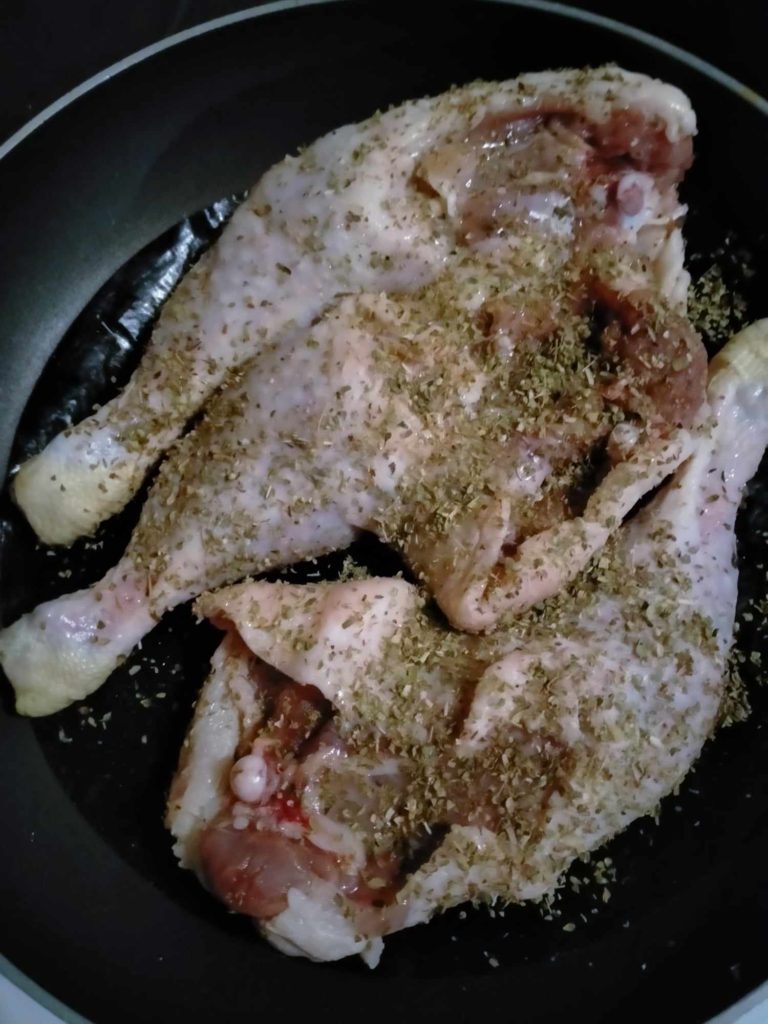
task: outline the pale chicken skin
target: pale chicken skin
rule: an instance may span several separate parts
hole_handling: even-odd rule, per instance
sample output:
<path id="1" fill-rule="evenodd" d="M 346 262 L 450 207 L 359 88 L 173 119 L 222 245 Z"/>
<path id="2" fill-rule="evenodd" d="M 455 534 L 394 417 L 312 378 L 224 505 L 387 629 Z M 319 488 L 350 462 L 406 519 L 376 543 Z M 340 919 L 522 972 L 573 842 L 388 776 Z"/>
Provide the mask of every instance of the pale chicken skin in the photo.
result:
<path id="1" fill-rule="evenodd" d="M 189 272 L 163 310 L 145 356 L 124 391 L 90 417 L 62 433 L 21 468 L 14 482 L 14 496 L 42 541 L 67 545 L 122 508 L 137 490 L 147 472 L 229 374 L 269 343 L 294 344 L 314 318 L 343 294 L 365 290 L 412 290 L 437 276 L 452 260 L 457 242 L 480 245 L 515 220 L 554 225 L 563 240 L 578 233 L 580 246 L 629 240 L 636 253 L 649 260 L 661 291 L 677 303 L 684 302 L 686 284 L 674 186 L 690 161 L 695 119 L 685 96 L 672 86 L 614 67 L 591 70 L 533 73 L 505 83 L 476 83 L 433 98 L 414 101 L 333 132 L 268 170 L 236 213 L 217 244 Z M 522 172 L 507 195 L 491 153 L 514 135 L 520 150 L 534 138 L 539 178 L 535 183 Z M 574 226 L 588 206 L 589 229 L 575 233 Z"/>
<path id="2" fill-rule="evenodd" d="M 473 637 L 449 631 L 431 616 L 418 589 L 400 579 L 372 579 L 304 586 L 247 582 L 200 598 L 198 609 L 228 631 L 200 699 L 169 800 L 167 821 L 177 841 L 176 852 L 230 908 L 253 917 L 269 940 L 288 953 L 329 960 L 356 953 L 373 965 L 379 958 L 383 936 L 466 900 L 526 901 L 552 893 L 573 858 L 595 849 L 638 817 L 656 812 L 660 800 L 679 785 L 716 727 L 724 699 L 727 655 L 733 639 L 737 586 L 734 523 L 745 485 L 757 469 L 768 440 L 768 320 L 740 333 L 714 361 L 708 390 L 712 418 L 697 434 L 689 458 L 653 500 L 631 520 L 573 586 L 546 605 L 500 628 L 492 637 Z"/>
<path id="3" fill-rule="evenodd" d="M 305 346 L 286 355 L 278 348 L 265 351 L 242 380 L 213 402 L 205 419 L 161 469 L 124 558 L 95 587 L 43 604 L 0 634 L 0 660 L 17 693 L 17 709 L 30 714 L 47 714 L 97 688 L 166 610 L 208 588 L 348 545 L 360 529 L 372 529 L 398 546 L 420 572 L 455 625 L 475 631 L 490 628 L 505 611 L 521 611 L 560 589 L 607 539 L 639 497 L 670 473 L 691 448 L 691 428 L 624 422 L 618 407 L 595 392 L 594 378 L 608 377 L 577 338 L 565 369 L 545 367 L 559 389 L 565 376 L 572 380 L 564 399 L 575 410 L 586 406 L 593 419 L 583 420 L 574 412 L 565 428 L 561 424 L 561 402 L 544 402 L 534 416 L 512 404 L 529 387 L 526 361 L 516 376 L 486 351 L 484 337 L 477 338 L 478 352 L 456 350 L 466 333 L 458 334 L 453 356 L 435 366 L 431 357 L 438 343 L 411 337 L 403 318 L 421 315 L 421 303 L 365 296 L 345 300 L 312 331 Z M 609 462 L 580 515 L 569 514 L 568 499 L 589 450 L 619 437 L 628 431 L 630 446 Z M 472 323 L 461 303 L 454 303 L 450 316 Z M 571 374 L 574 359 L 583 361 L 584 374 Z M 567 432 L 552 441 L 550 430 Z"/>
<path id="4" fill-rule="evenodd" d="M 369 275 L 314 322 L 260 335 L 259 351 L 208 404 L 200 424 L 176 445 L 159 472 L 124 558 L 95 587 L 41 605 L 0 634 L 0 658 L 24 714 L 49 714 L 97 688 L 166 610 L 210 588 L 348 545 L 359 530 L 372 530 L 401 550 L 457 627 L 480 632 L 558 592 L 606 541 L 635 503 L 685 459 L 705 410 L 706 355 L 684 314 L 685 286 L 676 184 L 690 162 L 693 114 L 677 90 L 615 69 L 526 76 L 509 84 L 472 86 L 389 113 L 397 125 L 421 110 L 408 168 L 394 176 L 431 225 L 428 252 L 443 254 L 428 274 L 399 273 L 397 253 L 381 250 L 374 261 L 390 268 L 380 280 Z M 375 146 L 369 142 L 348 188 L 365 187 Z M 427 115 L 441 124 L 427 131 L 422 122 Z M 374 282 L 387 291 L 360 291 Z M 386 212 L 398 205 L 379 197 Z"/>

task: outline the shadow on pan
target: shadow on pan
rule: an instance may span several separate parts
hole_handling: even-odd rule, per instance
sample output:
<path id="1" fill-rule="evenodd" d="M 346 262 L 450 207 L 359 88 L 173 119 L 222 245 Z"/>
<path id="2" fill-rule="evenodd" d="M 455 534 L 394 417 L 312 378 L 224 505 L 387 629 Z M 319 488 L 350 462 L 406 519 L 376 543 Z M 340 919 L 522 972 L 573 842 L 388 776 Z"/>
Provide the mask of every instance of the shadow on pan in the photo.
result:
<path id="1" fill-rule="evenodd" d="M 653 1011 L 683 1024 L 698 1024 L 767 978 L 768 887 L 763 868 L 768 850 L 768 699 L 753 672 L 752 716 L 711 743 L 680 794 L 664 803 L 659 824 L 639 822 L 583 866 L 552 908 L 454 911 L 432 924 L 389 939 L 381 967 L 373 973 L 355 963 L 316 965 L 283 957 L 256 939 L 248 922 L 227 914 L 175 865 L 161 820 L 164 797 L 184 728 L 216 638 L 182 609 L 169 616 L 114 678 L 84 705 L 33 724 L 13 716 L 3 687 L 0 876 L 0 908 L 8 957 L 51 993 L 97 1023 L 244 1020 L 268 1014 L 290 1020 L 320 1010 L 344 1022 L 368 1013 L 407 1020 L 469 1020 L 485 1014 L 512 1021 L 646 1021 Z M 10 386 L 0 414 L 0 452 L 18 459 L 35 449 L 69 417 L 81 417 L 125 380 L 149 330 L 166 282 L 212 241 L 234 205 L 231 198 L 287 151 L 336 125 L 366 116 L 378 107 L 479 77 L 506 78 L 528 69 L 612 61 L 674 81 L 689 93 L 700 118 L 699 158 L 686 186 L 693 275 L 718 262 L 754 318 L 768 314 L 760 286 L 768 274 L 768 249 L 758 220 L 768 173 L 768 122 L 759 109 L 705 74 L 635 38 L 547 10 L 488 3 L 444 4 L 439 17 L 396 3 L 314 6 L 248 19 L 160 51 L 87 93 L 36 130 L 0 162 L 0 188 L 16 200 L 0 223 L 0 246 L 17 256 L 0 289 L 0 364 Z M 65 554 L 42 549 L 5 496 L 0 511 L 2 614 L 6 621 L 42 599 L 95 579 L 121 552 L 138 505 Z M 743 600 L 765 592 L 768 519 L 763 472 L 742 512 L 739 525 Z M 376 573 L 400 568 L 375 542 L 363 542 L 354 553 Z M 749 656 L 766 647 L 759 623 L 743 623 L 740 643 Z M 328 577 L 338 571 L 338 557 L 322 565 Z"/>

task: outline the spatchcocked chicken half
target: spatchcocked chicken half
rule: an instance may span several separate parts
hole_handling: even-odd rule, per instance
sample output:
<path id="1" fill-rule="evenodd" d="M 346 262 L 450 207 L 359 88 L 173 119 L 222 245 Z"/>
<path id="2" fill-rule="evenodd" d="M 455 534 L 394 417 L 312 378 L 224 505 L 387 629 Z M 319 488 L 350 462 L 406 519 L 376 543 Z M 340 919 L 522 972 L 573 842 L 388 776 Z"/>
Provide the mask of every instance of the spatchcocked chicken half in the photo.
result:
<path id="1" fill-rule="evenodd" d="M 732 641 L 737 588 L 734 523 L 744 486 L 756 470 L 768 441 L 768 320 L 735 337 L 712 364 L 708 389 L 710 419 L 695 433 L 686 462 L 656 496 L 619 531 L 577 581 L 543 606 L 499 627 L 493 636 L 462 635 L 438 623 L 417 588 L 397 577 L 308 585 L 245 583 L 200 597 L 197 609 L 226 631 L 198 704 L 169 798 L 168 817 L 178 855 L 231 910 L 252 916 L 271 943 L 289 953 L 330 960 L 358 953 L 373 966 L 380 955 L 383 936 L 466 900 L 526 901 L 552 892 L 572 859 L 596 848 L 639 816 L 650 814 L 683 779 L 716 726 L 725 690 L 726 656 Z"/>
<path id="2" fill-rule="evenodd" d="M 684 314 L 687 288 L 677 185 L 691 161 L 694 117 L 686 98 L 671 86 L 614 67 L 527 75 L 508 83 L 476 84 L 400 107 L 332 134 L 266 173 L 212 251 L 192 270 L 165 307 L 146 355 L 126 389 L 94 416 L 61 435 L 18 471 L 15 496 L 44 541 L 66 543 L 118 510 L 203 403 L 200 422 L 169 449 L 124 557 L 97 585 L 37 607 L 0 634 L 0 658 L 24 714 L 48 714 L 96 689 L 167 609 L 213 587 L 348 545 L 359 530 L 372 530 L 399 549 L 457 628 L 479 633 L 559 592 L 607 541 L 633 506 L 690 455 L 707 416 L 705 352 Z"/>

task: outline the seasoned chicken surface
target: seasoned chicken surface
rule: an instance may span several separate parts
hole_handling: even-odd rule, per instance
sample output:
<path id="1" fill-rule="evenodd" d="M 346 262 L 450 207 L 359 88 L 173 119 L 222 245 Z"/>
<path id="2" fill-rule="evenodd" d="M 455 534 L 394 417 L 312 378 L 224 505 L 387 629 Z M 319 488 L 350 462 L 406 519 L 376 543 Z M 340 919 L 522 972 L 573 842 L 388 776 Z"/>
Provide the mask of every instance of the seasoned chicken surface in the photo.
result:
<path id="1" fill-rule="evenodd" d="M 119 510 L 136 491 L 147 471 L 228 375 L 268 344 L 295 345 L 314 318 L 343 294 L 367 290 L 403 291 L 419 288 L 453 262 L 457 244 L 496 248 L 510 225 L 524 221 L 551 231 L 564 241 L 612 245 L 616 238 L 627 239 L 652 265 L 652 277 L 673 302 L 683 302 L 686 284 L 674 184 L 689 164 L 695 120 L 686 98 L 671 86 L 617 68 L 535 73 L 504 83 L 476 83 L 433 98 L 411 102 L 333 132 L 268 170 L 233 218 L 217 245 L 190 271 L 164 309 L 145 356 L 124 391 L 90 417 L 62 434 L 22 467 L 14 483 L 15 497 L 43 541 L 67 545 Z M 512 159 L 497 160 L 498 153 L 513 148 Z M 587 212 L 588 227 L 582 232 L 582 210 Z"/>
<path id="2" fill-rule="evenodd" d="M 395 545 L 418 572 L 456 626 L 477 632 L 558 592 L 606 541 L 638 499 L 665 478 L 691 451 L 693 433 L 704 416 L 705 350 L 683 314 L 686 287 L 676 183 L 690 162 L 693 116 L 684 97 L 669 86 L 615 69 L 529 75 L 510 83 L 473 85 L 433 100 L 410 104 L 317 143 L 318 152 L 268 174 L 295 190 L 305 174 L 328 174 L 333 148 L 357 139 L 349 181 L 322 189 L 323 202 L 345 205 L 356 190 L 383 189 L 349 218 L 349 264 L 335 233 L 327 251 L 321 237 L 298 271 L 282 272 L 285 298 L 244 305 L 249 317 L 274 316 L 274 307 L 291 312 L 291 327 L 259 328 L 257 352 L 210 401 L 198 426 L 177 444 L 162 467 L 123 560 L 95 587 L 42 605 L 0 634 L 0 657 L 23 713 L 47 714 L 95 690 L 167 609 L 209 588 L 347 545 L 359 529 L 372 530 Z M 322 303 L 300 318 L 291 291 L 311 268 L 344 266 L 344 296 L 315 320 Z M 217 345 L 242 356 L 243 324 L 222 328 Z M 365 256 L 354 248 L 359 231 L 371 245 L 371 220 L 390 245 Z M 213 260 L 248 248 L 231 227 Z M 86 425 L 60 442 L 75 447 L 94 427 Z M 401 156 L 384 165 L 390 131 Z M 103 464 L 119 483 L 122 477 L 108 457 Z"/>
<path id="3" fill-rule="evenodd" d="M 255 918 L 268 939 L 286 952 L 327 960 L 358 953 L 373 965 L 381 952 L 382 936 L 466 900 L 525 901 L 551 893 L 573 858 L 596 848 L 639 816 L 651 814 L 684 777 L 715 728 L 724 693 L 727 653 L 732 642 L 737 588 L 734 523 L 741 496 L 768 443 L 768 320 L 738 334 L 713 362 L 708 390 L 711 418 L 696 434 L 689 457 L 668 484 L 613 538 L 590 568 L 559 596 L 481 638 L 453 632 L 436 620 L 417 589 L 399 578 L 301 586 L 247 582 L 200 598 L 197 608 L 227 631 L 202 694 L 169 798 L 168 817 L 179 857 L 231 908 Z"/>

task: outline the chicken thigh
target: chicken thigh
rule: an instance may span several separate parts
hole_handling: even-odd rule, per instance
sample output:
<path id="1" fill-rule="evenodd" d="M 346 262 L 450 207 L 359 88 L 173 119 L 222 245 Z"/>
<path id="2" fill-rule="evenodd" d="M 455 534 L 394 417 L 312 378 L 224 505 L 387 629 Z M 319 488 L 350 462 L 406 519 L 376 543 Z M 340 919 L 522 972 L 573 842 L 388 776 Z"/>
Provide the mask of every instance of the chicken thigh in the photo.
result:
<path id="1" fill-rule="evenodd" d="M 188 273 L 164 308 L 144 358 L 123 392 L 87 419 L 65 431 L 19 469 L 13 494 L 42 541 L 67 545 L 125 506 L 152 466 L 219 385 L 266 344 L 295 345 L 314 318 L 341 294 L 366 290 L 413 290 L 436 276 L 452 260 L 457 247 L 476 244 L 509 247 L 512 222 L 554 223 L 558 237 L 587 246 L 630 239 L 638 255 L 649 260 L 661 291 L 676 302 L 684 301 L 686 283 L 675 186 L 690 161 L 694 117 L 686 98 L 671 86 L 614 67 L 591 70 L 535 73 L 504 83 L 478 83 L 379 113 L 361 124 L 340 128 L 269 170 L 233 217 L 218 243 Z M 575 230 L 588 206 L 588 230 Z"/>
<path id="2" fill-rule="evenodd" d="M 286 952 L 327 960 L 358 953 L 373 965 L 381 952 L 383 934 L 427 920 L 436 912 L 467 900 L 526 901 L 552 893 L 570 863 L 648 813 L 682 781 L 716 727 L 725 689 L 726 659 L 733 635 L 737 587 L 734 526 L 740 499 L 768 444 L 768 320 L 738 334 L 713 362 L 708 392 L 712 418 L 697 434 L 690 456 L 671 481 L 625 527 L 570 589 L 485 638 L 456 634 L 435 621 L 416 588 L 400 579 L 372 579 L 304 586 L 247 582 L 200 598 L 198 609 L 227 631 L 203 690 L 169 798 L 168 819 L 179 857 L 232 909 L 253 917 L 269 940 Z"/>

